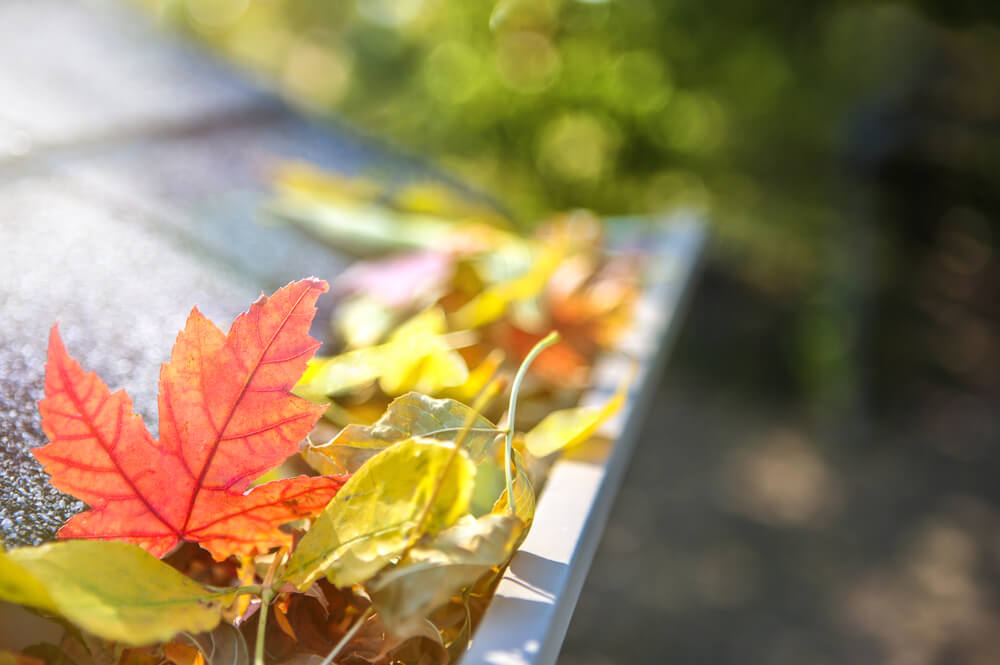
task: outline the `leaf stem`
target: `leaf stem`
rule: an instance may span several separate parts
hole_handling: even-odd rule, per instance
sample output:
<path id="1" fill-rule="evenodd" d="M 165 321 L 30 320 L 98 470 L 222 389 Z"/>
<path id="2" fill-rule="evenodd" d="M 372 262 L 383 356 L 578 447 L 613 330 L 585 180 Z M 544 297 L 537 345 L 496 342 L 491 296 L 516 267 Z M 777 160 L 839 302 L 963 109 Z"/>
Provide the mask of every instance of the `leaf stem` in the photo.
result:
<path id="1" fill-rule="evenodd" d="M 505 472 L 508 506 L 511 514 L 516 513 L 515 508 L 513 490 L 513 480 L 511 468 L 512 460 L 512 448 L 515 429 L 516 405 L 521 383 L 529 367 L 540 353 L 550 346 L 558 342 L 560 338 L 558 332 L 552 331 L 535 345 L 528 354 L 516 373 L 511 389 L 508 416 L 505 450 Z"/>
<path id="2" fill-rule="evenodd" d="M 363 625 L 366 620 L 374 613 L 373 606 L 370 605 L 329 653 L 324 659 L 320 665 L 331 665 L 334 659 L 339 653 L 353 638 Z"/>
<path id="3" fill-rule="evenodd" d="M 259 611 L 258 626 L 255 644 L 254 661 L 254 665 L 264 665 L 264 654 L 265 634 L 266 630 L 269 605 L 273 596 L 273 592 L 270 587 L 266 587 L 262 590 L 261 597 L 261 606 Z"/>
<path id="4" fill-rule="evenodd" d="M 276 572 L 288 553 L 288 547 L 282 546 L 275 555 L 265 575 L 260 593 L 261 599 L 261 606 L 259 612 L 258 628 L 255 642 L 254 665 L 264 665 L 264 650 L 268 611 L 270 603 L 275 596 L 272 586 Z"/>

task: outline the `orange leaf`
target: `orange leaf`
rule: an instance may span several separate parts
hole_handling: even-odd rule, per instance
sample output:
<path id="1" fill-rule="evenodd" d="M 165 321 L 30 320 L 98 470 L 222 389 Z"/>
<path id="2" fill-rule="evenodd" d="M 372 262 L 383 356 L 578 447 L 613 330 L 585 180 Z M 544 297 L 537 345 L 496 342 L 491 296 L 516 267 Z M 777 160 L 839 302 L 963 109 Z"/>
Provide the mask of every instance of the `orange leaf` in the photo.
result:
<path id="1" fill-rule="evenodd" d="M 177 665 L 204 665 L 204 658 L 200 650 L 195 647 L 175 642 L 170 642 L 164 646 L 164 655 L 165 659 Z"/>
<path id="2" fill-rule="evenodd" d="M 290 543 L 291 537 L 277 529 L 281 524 L 322 510 L 346 479 L 337 477 L 299 477 L 267 483 L 247 491 L 252 481 L 293 454 L 325 409 L 289 393 L 318 345 L 308 334 L 318 295 L 327 290 L 326 282 L 309 279 L 287 285 L 269 298 L 263 296 L 236 320 L 225 335 L 195 308 L 177 339 L 169 362 L 161 367 L 159 404 L 160 440 L 152 438 L 124 391 L 112 392 L 94 373 L 87 373 L 67 353 L 56 327 L 51 332 L 45 383 L 46 397 L 39 403 L 43 427 L 52 442 L 33 451 L 50 475 L 54 486 L 85 501 L 92 508 L 71 518 L 61 529 L 58 537 L 121 540 L 139 545 L 161 557 L 181 541 L 198 542 L 220 560 L 231 554 L 251 554 Z"/>

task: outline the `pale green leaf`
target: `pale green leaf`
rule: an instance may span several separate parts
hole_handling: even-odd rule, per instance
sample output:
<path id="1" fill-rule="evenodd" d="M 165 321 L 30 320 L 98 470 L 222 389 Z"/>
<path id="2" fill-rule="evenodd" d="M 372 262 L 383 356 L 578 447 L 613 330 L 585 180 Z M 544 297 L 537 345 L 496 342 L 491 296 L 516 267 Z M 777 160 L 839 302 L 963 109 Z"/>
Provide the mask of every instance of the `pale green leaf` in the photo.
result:
<path id="1" fill-rule="evenodd" d="M 340 303 L 337 308 L 334 323 L 337 332 L 344 340 L 347 348 L 352 349 L 368 348 L 377 344 L 386 336 L 398 319 L 398 315 L 394 309 L 374 298 L 356 296 Z"/>
<path id="2" fill-rule="evenodd" d="M 435 249 L 446 243 L 456 228 L 454 223 L 425 215 L 393 213 L 374 203 L 337 203 L 320 201 L 296 192 L 290 192 L 268 204 L 267 211 L 280 218 L 290 221 L 338 249 L 362 256 L 371 256 L 396 251 L 419 249 Z"/>
<path id="3" fill-rule="evenodd" d="M 525 527 L 524 522 L 512 515 L 489 514 L 477 519 L 467 515 L 453 526 L 441 532 L 431 541 L 414 547 L 400 564 L 384 571 L 366 585 L 378 614 L 391 632 L 397 634 L 409 632 L 410 626 L 423 622 L 428 615 L 494 567 L 504 564 L 512 555 Z"/>
<path id="4" fill-rule="evenodd" d="M 137 546 L 111 541 L 72 540 L 0 553 L 0 598 L 57 614 L 84 630 L 100 637 L 133 645 L 148 644 L 166 640 L 183 631 L 196 632 L 211 630 L 220 620 L 222 606 L 231 601 L 233 594 L 210 592 Z"/>
<path id="5" fill-rule="evenodd" d="M 330 443 L 310 446 L 305 452 L 307 460 L 322 455 L 324 473 L 354 473 L 370 458 L 392 444 L 416 436 L 432 438 L 444 441 L 455 441 L 469 417 L 475 415 L 462 446 L 477 464 L 493 449 L 494 441 L 500 431 L 489 420 L 473 413 L 470 407 L 452 399 L 436 399 L 420 393 L 410 392 L 392 401 L 383 416 L 371 426 L 348 425 Z"/>
<path id="6" fill-rule="evenodd" d="M 473 492 L 470 502 L 470 513 L 477 518 L 491 512 L 498 498 L 505 491 L 505 474 L 503 470 L 502 463 L 498 463 L 491 458 L 477 464 L 475 482 Z"/>
<path id="7" fill-rule="evenodd" d="M 464 450 L 455 450 L 453 444 L 432 439 L 409 438 L 376 454 L 353 475 L 316 520 L 291 557 L 285 578 L 303 590 L 324 573 L 338 588 L 367 581 L 383 567 L 398 557 L 424 534 L 435 533 L 448 526 L 468 511 L 476 468 Z"/>

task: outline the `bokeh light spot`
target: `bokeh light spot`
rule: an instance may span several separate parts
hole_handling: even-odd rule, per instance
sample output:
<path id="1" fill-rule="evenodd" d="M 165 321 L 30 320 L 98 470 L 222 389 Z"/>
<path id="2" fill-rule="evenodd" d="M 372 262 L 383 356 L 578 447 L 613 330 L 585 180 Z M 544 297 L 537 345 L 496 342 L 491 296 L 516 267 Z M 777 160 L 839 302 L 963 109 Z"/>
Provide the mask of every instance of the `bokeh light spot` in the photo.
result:
<path id="1" fill-rule="evenodd" d="M 504 33 L 499 39 L 496 54 L 496 67 L 501 79 L 506 86 L 518 92 L 528 94 L 537 94 L 549 88 L 558 77 L 561 63 L 559 53 L 546 35 L 537 32 L 525 31 Z"/>
<path id="2" fill-rule="evenodd" d="M 200 28 L 210 30 L 216 30 L 228 27 L 235 23 L 246 11 L 249 5 L 249 0 L 187 0 L 185 6 L 188 16 Z"/>
<path id="3" fill-rule="evenodd" d="M 483 65 L 477 52 L 467 45 L 456 41 L 448 41 L 435 47 L 425 61 L 422 74 L 425 87 L 433 97 L 447 104 L 458 104 L 469 100 L 483 87 L 484 79 Z"/>
<path id="4" fill-rule="evenodd" d="M 603 122 L 592 115 L 584 113 L 564 113 L 544 128 L 539 141 L 538 155 L 539 167 L 565 181 L 576 182 L 595 181 L 610 170 L 613 164 L 620 140 L 620 135 L 616 126 L 609 122 Z"/>
<path id="5" fill-rule="evenodd" d="M 284 64 L 282 80 L 285 88 L 294 96 L 310 106 L 319 107 L 331 106 L 340 100 L 346 92 L 352 76 L 352 62 L 350 54 L 309 39 L 300 39 L 293 44 L 288 53 Z"/>

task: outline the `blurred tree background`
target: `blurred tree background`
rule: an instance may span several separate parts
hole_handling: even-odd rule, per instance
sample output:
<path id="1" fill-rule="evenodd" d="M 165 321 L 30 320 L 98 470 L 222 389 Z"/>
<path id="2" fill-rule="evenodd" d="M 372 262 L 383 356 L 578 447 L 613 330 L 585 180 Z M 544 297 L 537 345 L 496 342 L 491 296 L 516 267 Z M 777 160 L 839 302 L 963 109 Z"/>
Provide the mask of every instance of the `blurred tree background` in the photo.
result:
<path id="1" fill-rule="evenodd" d="M 775 664 L 874 662 L 913 665 L 994 663 L 1000 648 L 1000 490 L 995 478 L 1000 458 L 1000 80 L 1000 4 L 990 1 L 568 0 L 132 0 L 254 72 L 307 110 L 404 147 L 496 197 L 525 226 L 553 211 L 583 206 L 607 215 L 655 213 L 679 205 L 703 211 L 713 226 L 707 265 L 658 404 L 613 515 L 566 642 L 565 663 L 672 662 Z"/>
<path id="2" fill-rule="evenodd" d="M 1000 64 L 1000 40 L 991 3 L 792 3 L 776 1 L 706 3 L 695 0 L 369 0 L 354 2 L 307 0 L 138 0 L 168 23 L 179 26 L 260 75 L 314 114 L 338 117 L 433 161 L 497 197 L 515 218 L 527 224 L 555 210 L 585 206 L 603 214 L 653 213 L 679 204 L 706 211 L 714 223 L 713 263 L 770 304 L 780 336 L 761 343 L 781 345 L 770 381 L 810 400 L 847 405 L 862 395 L 866 404 L 892 403 L 930 371 L 962 381 L 997 382 L 995 357 L 991 377 L 968 377 L 983 369 L 966 344 L 956 360 L 930 340 L 906 335 L 911 316 L 935 317 L 934 304 L 914 302 L 913 281 L 951 279 L 937 274 L 950 259 L 990 265 L 1000 173 L 1000 91 L 992 73 Z M 959 332 L 984 354 L 990 322 Z M 708 348 L 705 362 L 744 362 Z M 961 257 L 936 257 L 935 252 L 963 252 Z"/>

